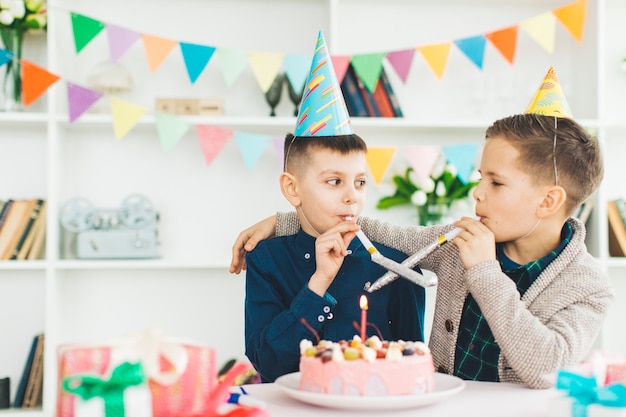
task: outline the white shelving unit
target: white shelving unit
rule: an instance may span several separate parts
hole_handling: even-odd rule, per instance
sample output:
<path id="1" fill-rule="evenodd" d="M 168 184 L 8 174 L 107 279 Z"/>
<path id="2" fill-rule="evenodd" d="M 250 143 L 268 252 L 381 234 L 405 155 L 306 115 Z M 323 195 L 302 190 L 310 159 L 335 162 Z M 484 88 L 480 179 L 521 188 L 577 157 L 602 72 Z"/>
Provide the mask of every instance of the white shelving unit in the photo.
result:
<path id="1" fill-rule="evenodd" d="M 156 327 L 170 335 L 215 345 L 220 363 L 232 357 L 243 357 L 243 321 L 244 277 L 228 274 L 231 245 L 240 230 L 267 215 L 290 208 L 278 190 L 277 179 L 281 169 L 271 144 L 252 172 L 246 168 L 234 141 L 230 141 L 210 166 L 205 164 L 193 128 L 171 152 L 162 151 L 151 112 L 123 140 L 115 140 L 111 115 L 88 113 L 72 124 L 68 123 L 65 81 L 86 85 L 87 77 L 100 62 L 108 60 L 108 45 L 104 31 L 77 56 L 74 51 L 69 12 L 73 11 L 137 31 L 188 42 L 268 52 L 311 53 L 318 30 L 323 29 L 334 55 L 394 50 L 467 37 L 500 29 L 566 4 L 568 0 L 364 0 L 182 0 L 178 2 L 135 0 L 49 0 L 49 28 L 47 38 L 30 39 L 24 56 L 63 78 L 26 112 L 0 115 L 0 199 L 42 196 L 48 200 L 47 260 L 30 262 L 0 261 L 0 376 L 11 376 L 13 400 L 33 334 L 46 330 L 44 406 L 42 411 L 0 410 L 0 416 L 51 416 L 55 414 L 57 346 L 66 342 L 99 341 Z M 575 116 L 585 125 L 597 130 L 605 150 L 606 180 L 594 198 L 597 202 L 588 229 L 588 247 L 612 278 L 618 291 L 618 302 L 607 322 L 607 330 L 622 323 L 626 294 L 626 260 L 609 258 L 605 200 L 624 195 L 622 184 L 626 118 L 623 114 L 626 76 L 620 65 L 626 54 L 626 43 L 617 36 L 626 17 L 626 6 L 619 0 L 589 0 L 584 40 L 579 44 L 557 23 L 555 53 L 550 55 L 520 30 L 514 66 L 506 61 L 488 44 L 482 71 L 452 46 L 444 80 L 438 81 L 417 53 L 406 85 L 392 71 L 388 71 L 405 114 L 403 119 L 352 119 L 356 130 L 373 146 L 406 146 L 426 144 L 482 143 L 485 128 L 495 119 L 523 111 L 550 65 L 555 66 Z M 285 92 L 276 118 L 268 118 L 269 108 L 249 69 L 230 90 L 224 85 L 215 56 L 194 85 L 190 84 L 178 47 L 155 73 L 149 72 L 139 40 L 120 61 L 133 76 L 134 88 L 123 99 L 152 109 L 156 96 L 223 97 L 226 111 L 223 117 L 189 117 L 189 121 L 281 137 L 294 127 L 293 108 Z M 136 191 L 145 194 L 159 210 L 162 259 L 139 261 L 85 261 L 62 258 L 58 209 L 68 199 L 81 195 L 98 207 L 117 207 L 124 197 Z M 409 225 L 414 219 L 412 210 L 376 211 L 376 200 L 390 190 L 371 185 L 365 214 Z M 626 338 L 619 332 L 606 331 L 600 343 L 608 349 L 626 351 Z M 391 170 L 401 171 L 407 165 L 400 151 Z"/>

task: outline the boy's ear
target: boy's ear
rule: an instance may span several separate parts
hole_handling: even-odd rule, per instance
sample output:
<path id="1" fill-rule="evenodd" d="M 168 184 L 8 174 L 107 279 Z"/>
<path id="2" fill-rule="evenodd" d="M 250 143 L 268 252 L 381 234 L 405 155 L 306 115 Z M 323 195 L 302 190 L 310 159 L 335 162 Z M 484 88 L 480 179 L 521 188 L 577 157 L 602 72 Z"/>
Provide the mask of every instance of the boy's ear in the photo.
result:
<path id="1" fill-rule="evenodd" d="M 538 217 L 543 218 L 549 217 L 553 215 L 559 211 L 564 205 L 567 197 L 565 189 L 562 186 L 555 185 L 548 188 L 543 200 L 540 205 L 538 209 Z"/>
<path id="2" fill-rule="evenodd" d="M 280 174 L 279 180 L 281 191 L 284 196 L 289 202 L 293 207 L 299 207 L 301 203 L 298 191 L 297 178 L 288 172 L 284 172 Z"/>

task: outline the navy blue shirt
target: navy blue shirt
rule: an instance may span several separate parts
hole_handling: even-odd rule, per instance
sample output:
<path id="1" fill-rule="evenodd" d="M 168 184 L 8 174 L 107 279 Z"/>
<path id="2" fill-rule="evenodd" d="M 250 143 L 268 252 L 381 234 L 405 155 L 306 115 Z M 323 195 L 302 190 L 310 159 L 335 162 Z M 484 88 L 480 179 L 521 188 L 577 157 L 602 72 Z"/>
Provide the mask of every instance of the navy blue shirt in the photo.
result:
<path id="1" fill-rule="evenodd" d="M 263 382 L 271 382 L 281 375 L 299 371 L 300 346 L 301 339 L 316 341 L 316 337 L 302 321 L 303 318 L 321 339 L 336 341 L 350 339 L 359 333 L 361 312 L 359 301 L 362 294 L 367 295 L 369 308 L 367 312 L 367 337 L 380 333 L 385 340 L 423 340 L 425 295 L 424 289 L 405 279 L 398 279 L 371 294 L 363 290 L 367 281 L 372 283 L 387 271 L 382 267 L 372 262 L 370 255 L 357 238 L 353 239 L 349 247 L 350 253 L 345 259 L 336 277 L 322 298 L 308 288 L 307 284 L 316 269 L 315 252 L 315 238 L 300 230 L 298 234 L 280 237 L 260 242 L 256 248 L 246 256 L 247 270 L 246 276 L 245 333 L 246 355 L 259 373 Z M 374 242 L 378 250 L 384 255 L 399 262 L 403 261 L 408 255 Z"/>

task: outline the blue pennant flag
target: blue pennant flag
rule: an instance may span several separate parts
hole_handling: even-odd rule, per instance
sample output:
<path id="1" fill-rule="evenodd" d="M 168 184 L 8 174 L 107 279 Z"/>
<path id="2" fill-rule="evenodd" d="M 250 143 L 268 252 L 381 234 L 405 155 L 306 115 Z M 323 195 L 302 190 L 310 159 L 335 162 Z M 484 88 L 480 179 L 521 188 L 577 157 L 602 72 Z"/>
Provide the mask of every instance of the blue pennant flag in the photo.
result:
<path id="1" fill-rule="evenodd" d="M 486 43 L 486 38 L 482 35 L 466 38 L 454 41 L 458 48 L 480 69 L 482 69 L 485 49 Z"/>
<path id="2" fill-rule="evenodd" d="M 216 49 L 214 47 L 196 44 L 180 42 L 180 46 L 186 67 L 191 83 L 194 83 L 202 72 L 208 63 Z"/>

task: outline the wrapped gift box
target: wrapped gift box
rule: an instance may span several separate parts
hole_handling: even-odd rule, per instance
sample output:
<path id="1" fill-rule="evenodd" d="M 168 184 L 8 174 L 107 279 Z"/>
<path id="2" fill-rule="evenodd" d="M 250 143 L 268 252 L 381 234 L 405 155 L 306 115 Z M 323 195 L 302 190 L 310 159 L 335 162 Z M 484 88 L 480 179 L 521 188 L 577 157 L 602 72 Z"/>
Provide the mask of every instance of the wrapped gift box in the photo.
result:
<path id="1" fill-rule="evenodd" d="M 574 408 L 579 406 L 575 404 L 575 398 L 564 396 L 550 399 L 546 416 L 555 417 L 626 417 L 626 408 L 621 408 L 609 407 L 598 404 L 590 404 L 586 407 Z"/>

